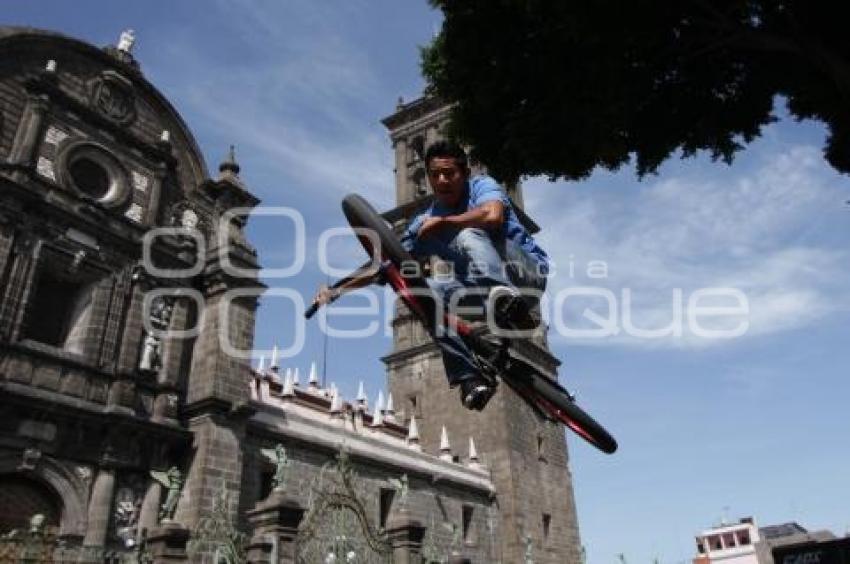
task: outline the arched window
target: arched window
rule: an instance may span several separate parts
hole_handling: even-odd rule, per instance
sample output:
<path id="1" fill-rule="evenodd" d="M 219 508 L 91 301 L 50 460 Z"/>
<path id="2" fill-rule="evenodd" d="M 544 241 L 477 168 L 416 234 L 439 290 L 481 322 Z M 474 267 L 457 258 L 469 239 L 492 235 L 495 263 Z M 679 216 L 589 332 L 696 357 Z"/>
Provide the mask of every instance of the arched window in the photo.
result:
<path id="1" fill-rule="evenodd" d="M 34 515 L 40 514 L 44 516 L 44 525 L 55 529 L 59 526 L 61 511 L 61 503 L 58 497 L 52 490 L 38 482 L 20 476 L 10 475 L 0 476 L 0 536 L 16 529 L 24 531 L 29 530 L 30 520 Z"/>

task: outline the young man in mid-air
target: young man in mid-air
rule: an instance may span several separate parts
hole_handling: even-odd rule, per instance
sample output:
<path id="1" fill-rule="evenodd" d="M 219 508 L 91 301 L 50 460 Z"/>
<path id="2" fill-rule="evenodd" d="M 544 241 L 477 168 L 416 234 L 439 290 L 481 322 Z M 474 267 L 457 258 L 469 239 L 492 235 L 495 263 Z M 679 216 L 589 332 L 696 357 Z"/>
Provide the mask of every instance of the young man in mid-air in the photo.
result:
<path id="1" fill-rule="evenodd" d="M 417 258 L 426 258 L 436 255 L 451 266 L 451 276 L 438 276 L 428 279 L 429 286 L 442 298 L 443 307 L 460 302 L 457 293 L 487 297 L 485 308 L 492 308 L 490 319 L 495 319 L 500 328 L 527 328 L 530 322 L 529 308 L 544 291 L 549 267 L 548 257 L 520 222 L 507 195 L 494 179 L 485 175 L 471 176 L 466 153 L 459 145 L 445 141 L 439 141 L 430 146 L 425 155 L 426 171 L 434 196 L 433 204 L 411 220 L 401 240 L 403 246 Z M 462 339 L 451 331 L 443 331 L 436 339 L 440 346 L 449 384 L 453 387 L 460 386 L 462 403 L 469 409 L 481 410 L 492 396 L 493 390 L 472 360 L 472 354 Z M 314 301 L 326 304 L 343 291 L 360 287 L 371 282 L 371 277 L 354 280 L 334 290 L 322 288 Z"/>

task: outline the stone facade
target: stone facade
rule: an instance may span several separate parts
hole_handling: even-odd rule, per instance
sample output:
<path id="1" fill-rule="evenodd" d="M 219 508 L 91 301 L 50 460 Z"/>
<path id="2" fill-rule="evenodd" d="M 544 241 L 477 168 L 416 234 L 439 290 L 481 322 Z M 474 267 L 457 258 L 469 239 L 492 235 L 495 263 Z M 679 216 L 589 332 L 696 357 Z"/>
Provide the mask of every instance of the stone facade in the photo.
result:
<path id="1" fill-rule="evenodd" d="M 252 348 L 256 302 L 264 287 L 257 279 L 256 253 L 243 236 L 245 213 L 259 203 L 243 184 L 233 152 L 211 175 L 187 126 L 166 99 L 145 78 L 128 42 L 100 49 L 62 35 L 24 28 L 0 28 L 0 503 L 0 537 L 14 529 L 19 536 L 0 539 L 0 560 L 24 537 L 50 539 L 63 562 L 135 559 L 140 546 L 156 562 L 208 559 L 213 552 L 237 546 L 258 562 L 312 562 L 327 539 L 306 533 L 350 526 L 349 538 L 366 539 L 389 552 L 372 551 L 372 561 L 414 562 L 422 554 L 434 560 L 514 561 L 501 553 L 502 514 L 518 496 L 498 494 L 489 469 L 465 451 L 469 434 L 452 428 L 448 434 L 462 449 L 437 451 L 429 418 L 420 443 L 414 420 L 395 421 L 391 408 L 367 412 L 365 400 L 346 402 L 328 390 L 287 385 L 275 370 L 252 370 L 248 359 L 232 352 Z M 266 454 L 280 444 L 289 456 L 285 485 L 273 487 L 277 469 Z M 355 492 L 322 490 L 319 478 L 356 484 Z M 513 462 L 493 456 L 494 469 Z M 318 515 L 314 506 L 323 499 L 327 510 Z"/>
<path id="2" fill-rule="evenodd" d="M 512 390 L 503 385 L 482 413 L 460 409 L 457 390 L 448 388 L 439 351 L 419 323 L 399 304 L 394 322 L 394 344 L 392 352 L 384 358 L 388 368 L 390 387 L 406 417 L 417 416 L 423 445 L 427 449 L 437 449 L 443 427 L 452 435 L 471 434 L 482 453 L 482 462 L 491 469 L 501 521 L 500 559 L 505 562 L 522 562 L 525 558 L 530 543 L 534 562 L 580 563 L 580 541 L 564 429 L 560 425 L 540 419 Z M 430 144 L 444 136 L 442 130 L 448 118 L 449 108 L 437 99 L 425 97 L 406 104 L 400 102 L 395 113 L 383 120 L 390 133 L 396 156 L 396 186 L 398 229 L 403 227 L 405 219 L 431 200 L 425 173 L 424 152 Z M 548 351 L 545 335 L 541 330 L 531 342 L 523 344 L 523 354 L 556 378 L 559 362 Z M 538 228 L 523 212 L 521 185 L 507 186 L 507 193 L 517 208 L 520 218 L 532 233 Z"/>

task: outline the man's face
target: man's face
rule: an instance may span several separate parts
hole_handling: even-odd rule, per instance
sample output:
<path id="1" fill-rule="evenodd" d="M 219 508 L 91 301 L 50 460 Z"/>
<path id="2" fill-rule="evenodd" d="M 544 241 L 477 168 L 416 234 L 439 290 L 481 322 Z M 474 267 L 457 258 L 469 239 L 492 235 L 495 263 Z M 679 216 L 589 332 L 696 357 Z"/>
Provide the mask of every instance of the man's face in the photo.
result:
<path id="1" fill-rule="evenodd" d="M 428 178 L 436 199 L 443 207 L 456 208 L 465 194 L 467 175 L 466 171 L 457 165 L 456 160 L 452 157 L 434 157 L 428 164 Z"/>

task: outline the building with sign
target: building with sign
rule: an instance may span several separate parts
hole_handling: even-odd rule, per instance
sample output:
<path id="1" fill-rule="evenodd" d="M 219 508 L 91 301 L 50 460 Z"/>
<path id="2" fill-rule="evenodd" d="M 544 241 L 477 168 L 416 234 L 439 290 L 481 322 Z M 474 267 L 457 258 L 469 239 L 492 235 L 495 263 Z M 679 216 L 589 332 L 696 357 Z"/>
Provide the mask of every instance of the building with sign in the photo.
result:
<path id="1" fill-rule="evenodd" d="M 746 517 L 733 524 L 723 524 L 703 531 L 696 538 L 697 555 L 693 560 L 694 564 L 722 563 L 727 564 L 772 564 L 785 561 L 781 558 L 776 561 L 776 554 L 786 554 L 786 549 L 793 547 L 804 547 L 832 541 L 836 538 L 830 531 L 818 531 L 810 532 L 796 522 L 792 522 L 762 527 L 758 527 L 753 517 Z"/>

